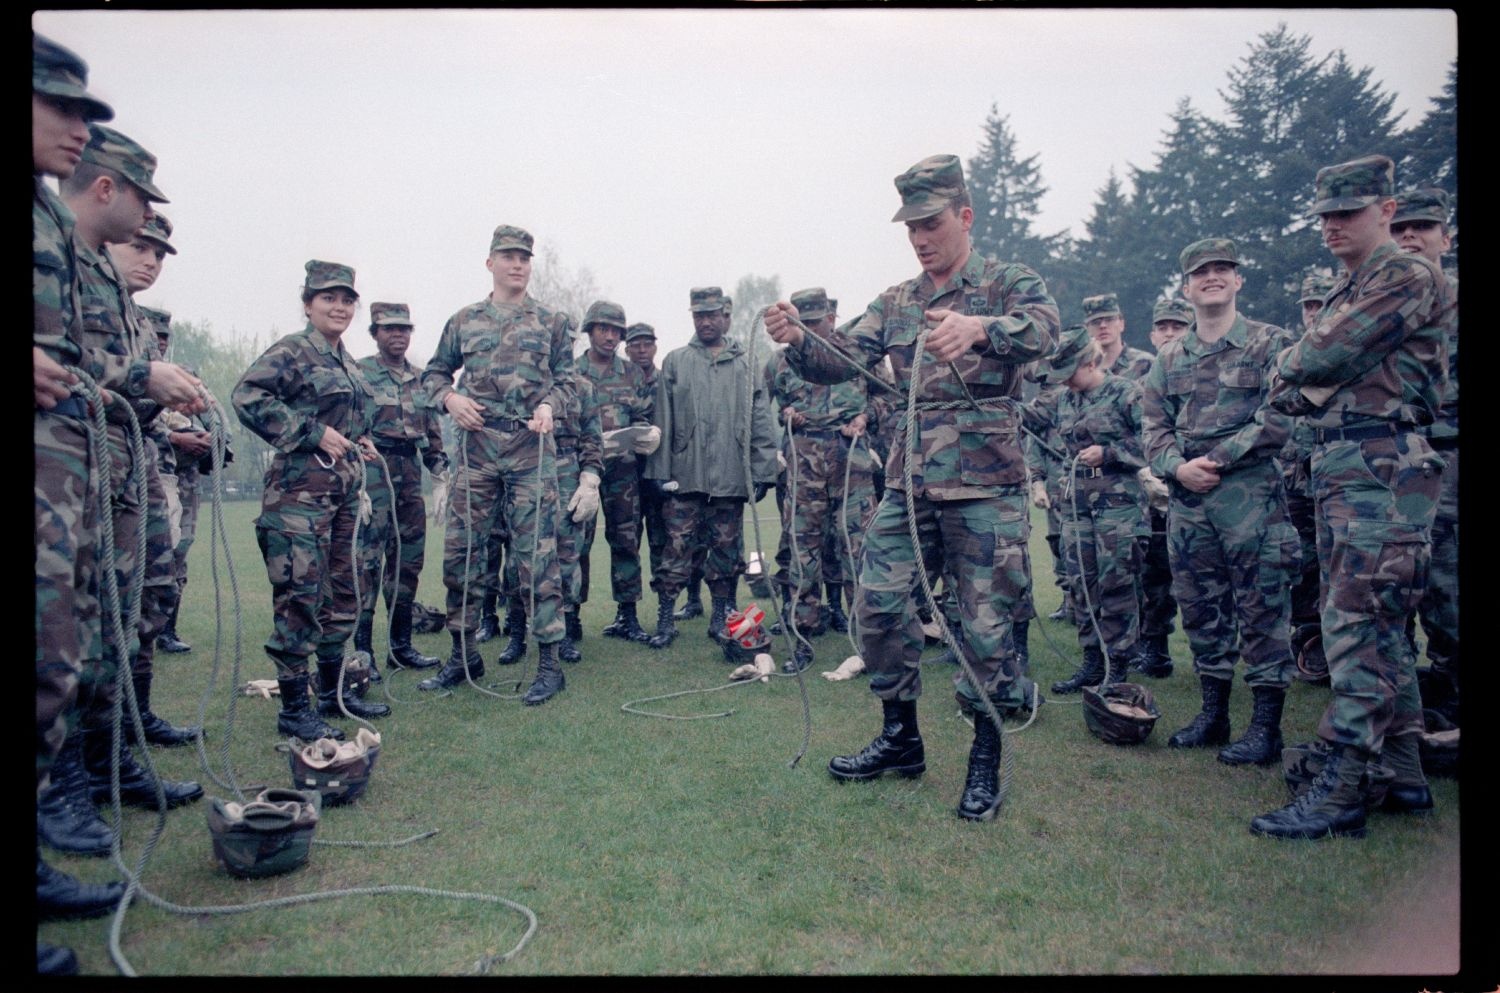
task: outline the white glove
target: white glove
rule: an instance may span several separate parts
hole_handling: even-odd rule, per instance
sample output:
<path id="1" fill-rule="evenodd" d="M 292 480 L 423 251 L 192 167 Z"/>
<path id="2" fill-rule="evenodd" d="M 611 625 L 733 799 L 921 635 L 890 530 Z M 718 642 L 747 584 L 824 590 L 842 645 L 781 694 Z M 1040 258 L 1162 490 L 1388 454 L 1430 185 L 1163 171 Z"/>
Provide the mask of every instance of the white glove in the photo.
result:
<path id="1" fill-rule="evenodd" d="M 1030 492 L 1032 504 L 1038 508 L 1046 510 L 1050 508 L 1051 502 L 1046 490 L 1044 482 L 1037 480 L 1031 483 Z"/>
<path id="2" fill-rule="evenodd" d="M 636 454 L 649 455 L 655 452 L 660 445 L 661 437 L 661 431 L 659 427 L 652 425 L 637 436 L 634 442 L 634 450 Z"/>
<path id="3" fill-rule="evenodd" d="M 755 657 L 753 662 L 741 665 L 731 672 L 729 678 L 733 681 L 744 681 L 758 678 L 762 683 L 767 683 L 775 667 L 774 659 L 768 653 L 758 653 Z"/>
<path id="4" fill-rule="evenodd" d="M 449 485 L 447 474 L 434 475 L 432 479 L 432 516 L 435 523 L 441 525 L 446 522 L 448 505 Z"/>
<path id="5" fill-rule="evenodd" d="M 596 516 L 599 508 L 600 500 L 599 493 L 600 477 L 591 470 L 583 470 L 580 475 L 578 487 L 567 505 L 567 509 L 572 515 L 572 520 L 576 523 L 581 523 Z"/>
<path id="6" fill-rule="evenodd" d="M 361 525 L 368 525 L 371 521 L 373 514 L 372 502 L 367 491 L 361 490 L 359 500 L 359 512 L 358 520 Z"/>
<path id="7" fill-rule="evenodd" d="M 666 493 L 674 493 L 678 491 L 681 485 L 675 480 L 671 480 L 661 484 L 661 490 Z"/>
<path id="8" fill-rule="evenodd" d="M 778 449 L 776 453 L 777 462 L 779 471 L 785 471 L 787 468 L 787 461 L 783 452 Z"/>
<path id="9" fill-rule="evenodd" d="M 840 681 L 847 680 L 864 671 L 864 664 L 862 658 L 857 655 L 850 655 L 836 669 L 822 672 L 822 676 L 826 679 L 832 681 Z"/>
<path id="10" fill-rule="evenodd" d="M 274 679 L 249 680 L 241 689 L 245 696 L 259 696 L 269 701 L 273 695 L 279 695 L 279 685 Z"/>

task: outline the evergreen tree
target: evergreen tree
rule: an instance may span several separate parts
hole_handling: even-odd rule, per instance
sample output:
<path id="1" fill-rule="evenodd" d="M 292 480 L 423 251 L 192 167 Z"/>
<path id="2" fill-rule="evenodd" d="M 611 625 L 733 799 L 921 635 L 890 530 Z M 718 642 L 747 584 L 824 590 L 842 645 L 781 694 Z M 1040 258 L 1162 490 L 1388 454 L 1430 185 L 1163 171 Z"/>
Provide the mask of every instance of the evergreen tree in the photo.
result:
<path id="1" fill-rule="evenodd" d="M 1023 159 L 1018 156 L 1016 137 L 1010 129 L 1007 117 L 999 114 L 997 103 L 992 105 L 984 126 L 981 148 L 967 164 L 966 181 L 974 212 L 972 240 L 981 254 L 1007 260 L 1014 260 L 1044 270 L 1065 242 L 1065 234 L 1039 236 L 1033 230 L 1033 224 L 1040 210 L 1040 200 L 1048 189 L 1043 185 L 1037 153 Z"/>
<path id="2" fill-rule="evenodd" d="M 1458 194 L 1457 132 L 1457 67 L 1455 61 L 1450 66 L 1442 94 L 1431 99 L 1432 107 L 1417 125 L 1400 136 L 1397 169 L 1398 185 L 1403 188 L 1435 186 L 1448 192 L 1450 205 L 1456 217 Z M 1453 253 L 1456 258 L 1458 246 L 1457 230 L 1453 230 Z"/>

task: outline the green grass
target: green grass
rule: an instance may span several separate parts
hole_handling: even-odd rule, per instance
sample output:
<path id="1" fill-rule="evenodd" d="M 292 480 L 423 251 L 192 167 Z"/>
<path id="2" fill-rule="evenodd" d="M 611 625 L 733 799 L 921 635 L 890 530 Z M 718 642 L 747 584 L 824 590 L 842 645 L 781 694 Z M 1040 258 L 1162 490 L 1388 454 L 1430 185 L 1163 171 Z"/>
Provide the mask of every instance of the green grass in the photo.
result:
<path id="1" fill-rule="evenodd" d="M 937 973 L 1074 974 L 1420 972 L 1393 936 L 1420 933 L 1436 904 L 1410 898 L 1458 862 L 1458 786 L 1435 780 L 1438 814 L 1425 820 L 1373 814 L 1367 839 L 1281 844 L 1250 836 L 1247 820 L 1286 801 L 1279 770 L 1226 768 L 1208 751 L 1168 751 L 1165 738 L 1197 711 L 1198 692 L 1182 634 L 1173 636 L 1176 675 L 1148 683 L 1165 715 L 1148 741 L 1135 749 L 1111 748 L 1087 734 L 1077 703 L 1053 699 L 1030 728 L 1005 739 L 1016 758 L 1010 792 L 996 822 L 972 825 L 954 817 L 971 731 L 956 715 L 949 666 L 928 666 L 920 711 L 930 767 L 922 779 L 838 785 L 822 769 L 830 756 L 862 747 L 878 727 L 879 710 L 863 679 L 837 684 L 816 676 L 850 653 L 844 635 L 822 635 L 810 679 L 812 746 L 798 768 L 787 768 L 804 734 L 797 684 L 786 678 L 647 706 L 679 715 L 734 708 L 726 720 L 666 721 L 621 713 L 625 700 L 722 683 L 728 670 L 696 619 L 665 654 L 598 636 L 609 619 L 607 547 L 600 536 L 593 551 L 594 601 L 584 607 L 584 662 L 567 668 L 568 691 L 542 708 L 461 691 L 436 701 L 416 692 L 412 673 L 394 675 L 395 714 L 378 723 L 386 743 L 370 789 L 355 806 L 325 810 L 319 838 L 387 840 L 436 827 L 437 837 L 399 850 L 316 848 L 306 868 L 272 880 L 234 881 L 214 865 L 202 802 L 173 812 L 144 880 L 162 898 L 188 905 L 239 903 L 336 887 L 393 883 L 494 893 L 531 906 L 541 921 L 533 941 L 499 973 Z M 126 918 L 124 951 L 141 974 L 452 974 L 515 943 L 525 923 L 505 907 L 405 895 L 357 898 L 230 916 L 178 915 L 137 903 Z M 178 630 L 195 648 L 188 656 L 158 655 L 154 709 L 178 723 L 193 719 L 213 660 L 214 613 L 206 508 Z M 253 538 L 254 504 L 225 507 L 239 590 L 235 599 L 221 570 L 224 603 L 243 607 L 243 680 L 274 675 L 260 645 L 269 629 L 269 589 Z M 231 743 L 239 782 L 288 785 L 287 758 L 274 750 L 276 703 L 241 697 Z M 1073 671 L 1077 644 L 1070 626 L 1038 619 L 1030 636 L 1035 676 L 1043 686 Z M 74 946 L 85 973 L 111 974 L 104 921 L 42 924 L 39 938 Z M 1283 725 L 1291 742 L 1311 736 L 1328 691 L 1294 683 Z M 1044 616 L 1058 603 L 1040 526 L 1032 533 L 1038 609 Z M 432 532 L 419 600 L 440 606 L 441 532 Z M 228 652 L 208 720 L 214 759 L 226 734 Z M 192 750 L 151 751 L 171 777 L 203 778 Z M 155 814 L 126 813 L 127 858 L 133 863 L 155 823 Z M 110 878 L 107 862 L 48 854 L 49 860 L 88 880 Z M 1249 717 L 1250 695 L 1240 683 L 1231 702 L 1236 734 Z M 448 637 L 418 636 L 423 651 L 447 656 Z M 1456 889 L 1437 894 L 1457 929 Z M 648 591 L 641 614 L 649 627 L 656 602 Z M 777 530 L 762 526 L 769 558 Z"/>

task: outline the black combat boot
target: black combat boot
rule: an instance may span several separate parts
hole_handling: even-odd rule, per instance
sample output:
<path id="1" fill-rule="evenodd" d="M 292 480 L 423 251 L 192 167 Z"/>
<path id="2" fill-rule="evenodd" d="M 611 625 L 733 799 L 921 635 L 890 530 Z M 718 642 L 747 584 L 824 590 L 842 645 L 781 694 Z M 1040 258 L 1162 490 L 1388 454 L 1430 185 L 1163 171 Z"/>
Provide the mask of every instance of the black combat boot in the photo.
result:
<path id="1" fill-rule="evenodd" d="M 1188 725 L 1180 729 L 1168 739 L 1168 748 L 1194 748 L 1225 744 L 1229 738 L 1231 729 L 1228 712 L 1228 705 L 1232 684 L 1230 680 L 1223 680 L 1200 674 L 1200 681 L 1203 705 L 1201 710 Z"/>
<path id="2" fill-rule="evenodd" d="M 497 613 L 497 596 L 493 593 L 486 593 L 483 598 L 481 604 L 481 618 L 478 630 L 471 641 L 481 644 L 493 639 L 500 633 L 500 625 Z"/>
<path id="3" fill-rule="evenodd" d="M 106 728 L 86 728 L 83 732 L 83 757 L 89 780 L 89 797 L 97 804 L 111 803 L 111 730 Z M 119 751 L 121 804 L 154 810 L 158 807 L 154 778 L 139 765 L 122 738 Z M 174 781 L 162 779 L 161 785 L 167 807 L 171 808 L 200 799 L 204 791 L 196 781 Z"/>
<path id="4" fill-rule="evenodd" d="M 685 620 L 703 616 L 704 610 L 701 595 L 702 579 L 689 584 L 686 591 L 686 599 L 683 607 L 674 614 L 674 620 Z"/>
<path id="5" fill-rule="evenodd" d="M 564 610 L 565 633 L 567 637 L 576 643 L 582 641 L 583 637 L 580 615 L 580 608 L 577 604 Z"/>
<path id="6" fill-rule="evenodd" d="M 524 612 L 518 605 L 512 604 L 507 610 L 508 641 L 496 659 L 497 665 L 508 665 L 518 663 L 526 655 L 527 618 Z"/>
<path id="7" fill-rule="evenodd" d="M 828 628 L 839 633 L 847 633 L 849 626 L 848 617 L 842 606 L 842 584 L 825 584 L 825 593 L 828 606 Z"/>
<path id="8" fill-rule="evenodd" d="M 783 664 L 783 672 L 793 674 L 806 670 L 814 662 L 814 653 L 811 647 L 799 638 L 795 645 L 793 658 Z"/>
<path id="9" fill-rule="evenodd" d="M 1066 680 L 1054 682 L 1051 686 L 1051 691 L 1061 696 L 1080 692 L 1083 688 L 1100 685 L 1105 678 L 1105 666 L 1102 653 L 1097 647 L 1088 647 L 1083 650 L 1083 661 L 1073 675 Z"/>
<path id="10" fill-rule="evenodd" d="M 1280 762 L 1283 741 L 1280 727 L 1286 690 L 1280 687 L 1256 685 L 1252 687 L 1254 702 L 1251 722 L 1240 739 L 1227 746 L 1218 753 L 1218 761 L 1230 765 L 1254 764 L 1262 767 Z"/>
<path id="11" fill-rule="evenodd" d="M 636 604 L 632 602 L 624 602 L 617 605 L 617 613 L 611 624 L 604 628 L 602 634 L 606 636 L 643 644 L 649 642 L 650 636 L 641 626 L 638 619 Z"/>
<path id="12" fill-rule="evenodd" d="M 539 652 L 538 667 L 533 683 L 522 698 L 523 704 L 530 706 L 543 704 L 565 689 L 565 676 L 554 658 L 552 644 L 539 644 Z"/>
<path id="13" fill-rule="evenodd" d="M 37 945 L 36 976 L 73 976 L 78 974 L 79 969 L 76 955 L 70 948 L 47 944 L 39 941 Z"/>
<path id="14" fill-rule="evenodd" d="M 155 638 L 155 645 L 158 651 L 174 654 L 191 652 L 191 646 L 180 638 L 175 628 L 180 606 L 181 594 L 179 590 L 173 601 L 173 605 L 165 629 Z"/>
<path id="15" fill-rule="evenodd" d="M 1130 662 L 1135 655 L 1133 646 L 1129 651 L 1111 651 L 1107 657 L 1104 683 L 1110 685 L 1128 681 Z"/>
<path id="16" fill-rule="evenodd" d="M 321 738 L 344 739 L 344 732 L 323 720 L 312 711 L 307 674 L 303 672 L 291 678 L 277 678 L 281 701 L 281 708 L 277 721 L 278 733 L 310 742 Z"/>
<path id="17" fill-rule="evenodd" d="M 125 886 L 118 881 L 101 884 L 83 883 L 71 875 L 48 865 L 43 859 L 38 848 L 36 875 L 36 912 L 39 920 L 94 918 L 108 914 L 116 908 L 124 894 Z"/>
<path id="18" fill-rule="evenodd" d="M 957 808 L 958 815 L 964 819 L 985 821 L 993 819 L 1000 805 L 998 773 L 1002 747 L 1001 738 L 994 724 L 984 712 L 975 714 L 975 734 L 968 760 L 966 783 Z"/>
<path id="19" fill-rule="evenodd" d="M 1434 809 L 1434 801 L 1421 765 L 1420 745 L 1421 735 L 1418 731 L 1394 736 L 1386 735 L 1382 753 L 1385 763 L 1396 773 L 1378 809 L 1387 813 L 1428 814 Z"/>
<path id="20" fill-rule="evenodd" d="M 1018 620 L 1012 623 L 1012 647 L 1016 657 L 1018 674 L 1030 677 L 1031 673 L 1029 653 L 1029 619 Z"/>
<path id="21" fill-rule="evenodd" d="M 891 771 L 909 778 L 921 775 L 925 770 L 925 752 L 916 717 L 916 702 L 912 700 L 882 700 L 883 726 L 879 735 L 856 755 L 836 756 L 830 760 L 828 768 L 834 779 L 842 781 L 869 780 Z"/>
<path id="22" fill-rule="evenodd" d="M 1073 613 L 1070 595 L 1065 592 L 1061 603 L 1057 609 L 1048 615 L 1048 619 L 1054 621 L 1064 621 L 1069 620 L 1073 617 Z"/>
<path id="23" fill-rule="evenodd" d="M 1132 667 L 1148 677 L 1157 679 L 1169 677 L 1174 668 L 1167 646 L 1169 636 L 1165 633 L 1142 638 L 1138 644 L 1136 656 L 1132 661 Z"/>
<path id="24" fill-rule="evenodd" d="M 365 652 L 373 660 L 374 654 L 372 645 L 373 611 L 367 613 L 362 611 L 358 618 L 353 637 L 353 650 Z"/>
<path id="25" fill-rule="evenodd" d="M 453 644 L 452 652 L 448 661 L 438 673 L 421 681 L 417 685 L 418 690 L 426 691 L 452 688 L 466 682 L 466 671 L 472 679 L 477 680 L 484 675 L 484 663 L 481 655 L 475 644 L 474 634 L 469 634 L 466 639 L 461 632 L 451 632 Z M 467 641 L 467 657 L 463 652 Z"/>
<path id="26" fill-rule="evenodd" d="M 1364 778 L 1368 755 L 1352 746 L 1333 745 L 1321 771 L 1303 793 L 1283 808 L 1254 818 L 1250 823 L 1250 831 L 1257 835 L 1289 839 L 1316 840 L 1333 836 L 1363 837 L 1366 832 L 1366 816 L 1363 794 Z"/>
<path id="27" fill-rule="evenodd" d="M 674 597 L 669 597 L 659 594 L 657 630 L 650 638 L 647 643 L 651 648 L 660 650 L 668 647 L 677 636 L 673 606 Z"/>
<path id="28" fill-rule="evenodd" d="M 318 667 L 319 685 L 317 709 L 318 714 L 325 717 L 343 717 L 345 710 L 354 717 L 364 719 L 381 718 L 389 715 L 391 711 L 387 704 L 367 702 L 351 692 L 344 692 L 342 698 L 343 709 L 340 708 L 339 691 L 339 679 L 344 666 L 342 658 L 330 660 L 319 658 L 317 663 Z"/>
<path id="29" fill-rule="evenodd" d="M 113 830 L 100 816 L 89 794 L 89 784 L 82 757 L 81 731 L 76 730 L 69 734 L 50 771 L 50 784 L 37 798 L 37 825 L 39 838 L 53 849 L 74 855 L 103 856 L 109 854 Z"/>
<path id="30" fill-rule="evenodd" d="M 728 615 L 736 609 L 733 597 L 712 596 L 712 611 L 708 626 L 707 636 L 711 639 L 722 644 L 728 637 L 726 630 Z"/>
<path id="31" fill-rule="evenodd" d="M 389 641 L 388 661 L 391 665 L 401 668 L 421 670 L 437 667 L 441 662 L 438 658 L 424 655 L 412 645 L 412 605 L 410 601 L 397 603 L 393 611 Z"/>
<path id="32" fill-rule="evenodd" d="M 146 741 L 151 744 L 166 747 L 174 747 L 189 744 L 202 733 L 202 728 L 195 725 L 176 727 L 152 712 L 150 704 L 153 673 L 132 673 L 132 679 Z M 134 722 L 126 718 L 121 722 L 127 742 L 136 744 Z"/>
<path id="33" fill-rule="evenodd" d="M 577 641 L 581 640 L 581 635 L 575 639 L 574 632 L 574 623 L 577 618 L 577 607 L 564 609 L 564 635 L 561 641 L 557 643 L 557 657 L 559 661 L 572 664 L 582 661 L 582 654 L 577 645 Z"/>

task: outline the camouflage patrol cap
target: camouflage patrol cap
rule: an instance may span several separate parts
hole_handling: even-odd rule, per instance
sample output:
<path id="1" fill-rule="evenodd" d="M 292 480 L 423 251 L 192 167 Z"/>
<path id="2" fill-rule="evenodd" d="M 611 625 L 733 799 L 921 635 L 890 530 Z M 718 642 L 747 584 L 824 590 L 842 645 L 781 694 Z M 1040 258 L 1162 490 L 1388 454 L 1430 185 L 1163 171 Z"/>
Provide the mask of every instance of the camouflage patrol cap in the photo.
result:
<path id="1" fill-rule="evenodd" d="M 501 225 L 496 228 L 493 234 L 490 249 L 490 253 L 507 250 L 518 250 L 532 253 L 534 240 L 531 234 L 523 229 L 512 225 Z"/>
<path id="2" fill-rule="evenodd" d="M 1338 211 L 1356 210 L 1394 196 L 1394 162 L 1384 155 L 1372 155 L 1319 169 L 1315 178 L 1315 202 L 1308 214 L 1317 215 Z"/>
<path id="3" fill-rule="evenodd" d="M 630 325 L 626 331 L 625 336 L 626 343 L 632 341 L 642 338 L 648 338 L 654 341 L 656 338 L 654 327 L 646 323 L 636 323 Z"/>
<path id="4" fill-rule="evenodd" d="M 1414 221 L 1430 221 L 1447 224 L 1449 213 L 1449 203 L 1446 191 L 1435 187 L 1429 187 L 1404 191 L 1396 196 L 1397 208 L 1391 220 L 1391 224 Z"/>
<path id="5" fill-rule="evenodd" d="M 173 231 L 172 222 L 164 215 L 158 212 L 154 212 L 152 217 L 146 222 L 136 236 L 155 243 L 169 254 L 177 254 L 177 250 L 171 245 L 169 239 Z"/>
<path id="6" fill-rule="evenodd" d="M 1186 301 L 1179 297 L 1160 299 L 1153 308 L 1152 323 L 1166 320 L 1177 321 L 1186 324 L 1192 324 L 1195 319 L 1195 312 L 1192 306 Z"/>
<path id="7" fill-rule="evenodd" d="M 627 327 L 626 317 L 623 307 L 617 303 L 604 300 L 599 300 L 590 304 L 582 323 L 582 328 L 586 331 L 594 324 L 601 324 L 618 328 L 623 334 Z"/>
<path id="8" fill-rule="evenodd" d="M 816 287 L 796 291 L 791 295 L 790 302 L 797 308 L 799 318 L 803 321 L 819 321 L 826 317 L 831 311 L 830 305 L 824 289 L 820 287 Z"/>
<path id="9" fill-rule="evenodd" d="M 728 301 L 720 287 L 714 286 L 696 287 L 690 290 L 690 310 L 695 313 L 710 312 L 728 308 Z"/>
<path id="10" fill-rule="evenodd" d="M 111 128 L 96 123 L 90 125 L 90 139 L 82 154 L 82 160 L 115 171 L 144 193 L 148 201 L 164 203 L 170 202 L 153 183 L 153 176 L 158 160 L 132 139 Z"/>
<path id="11" fill-rule="evenodd" d="M 168 312 L 154 308 L 140 307 L 142 314 L 150 321 L 154 331 L 159 336 L 170 336 L 172 315 Z"/>
<path id="12" fill-rule="evenodd" d="M 1100 317 L 1118 316 L 1122 314 L 1117 295 L 1112 292 L 1084 298 L 1082 302 L 1085 323 Z"/>
<path id="13" fill-rule="evenodd" d="M 1322 300 L 1334 288 L 1335 280 L 1331 275 L 1313 273 L 1303 279 L 1298 300 L 1299 305 L 1312 300 Z"/>
<path id="14" fill-rule="evenodd" d="M 828 305 L 830 313 L 837 314 L 838 310 L 838 302 L 837 298 L 828 297 Z"/>
<path id="15" fill-rule="evenodd" d="M 87 65 L 80 57 L 70 50 L 39 34 L 33 33 L 33 92 L 77 102 L 85 119 L 105 121 L 112 119 L 115 114 L 110 106 L 87 92 Z"/>
<path id="16" fill-rule="evenodd" d="M 892 218 L 893 222 L 923 219 L 937 214 L 966 192 L 961 163 L 958 157 L 953 155 L 935 155 L 922 160 L 895 178 L 894 182 L 904 204 Z"/>
<path id="17" fill-rule="evenodd" d="M 1038 364 L 1034 377 L 1036 382 L 1047 385 L 1064 383 L 1074 374 L 1093 340 L 1087 329 L 1082 325 L 1073 325 L 1062 332 L 1056 350 Z"/>
<path id="18" fill-rule="evenodd" d="M 1206 263 L 1217 261 L 1224 261 L 1237 266 L 1241 264 L 1235 243 L 1231 239 L 1223 238 L 1206 238 L 1192 243 L 1181 251 L 1179 258 L 1181 272 L 1185 275 L 1189 274 Z"/>
<path id="19" fill-rule="evenodd" d="M 380 326 L 413 327 L 408 304 L 403 303 L 372 302 L 369 309 L 370 315 L 370 323 L 372 327 Z"/>
<path id="20" fill-rule="evenodd" d="M 304 292 L 312 292 L 337 287 L 343 287 L 358 296 L 354 281 L 356 272 L 350 267 L 342 264 L 314 259 L 305 264 L 306 273 L 303 288 Z"/>

